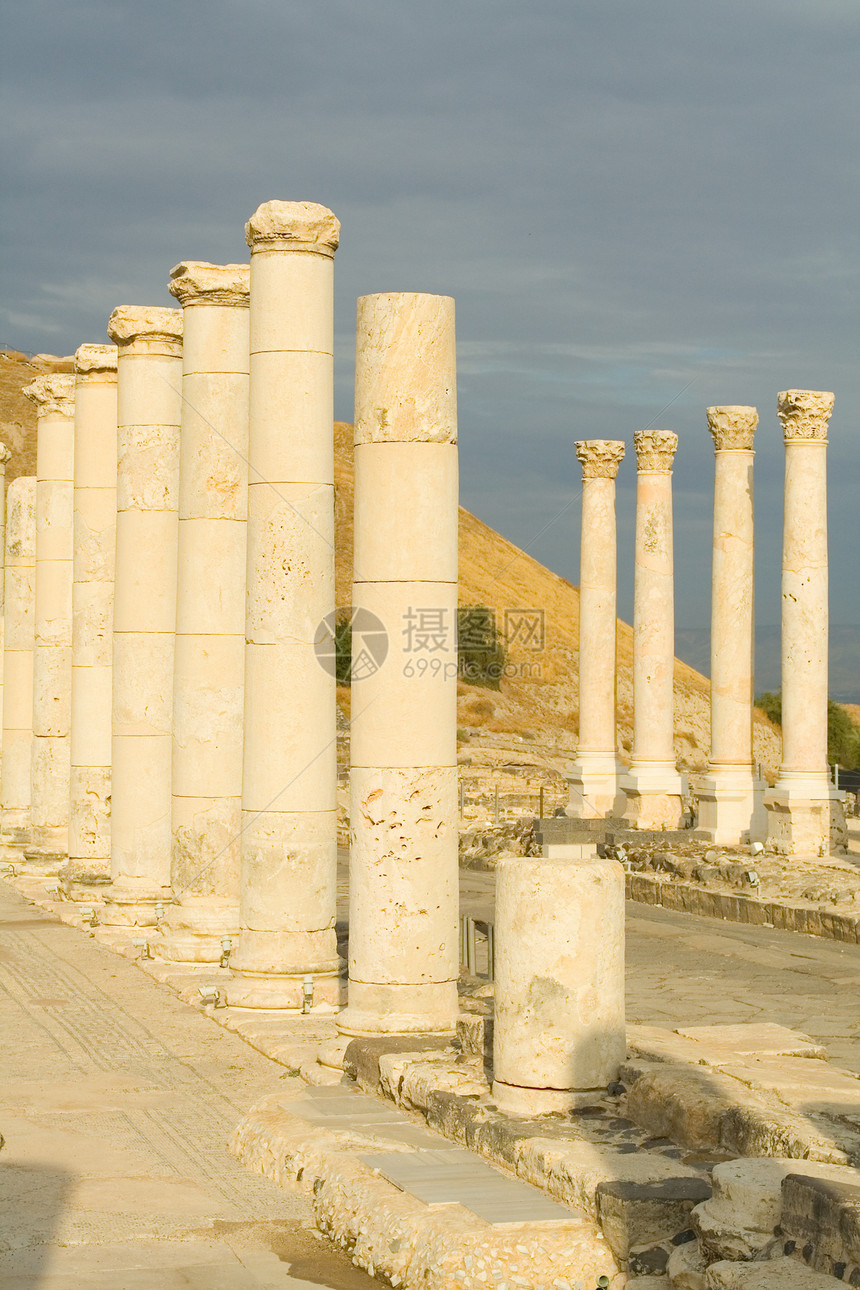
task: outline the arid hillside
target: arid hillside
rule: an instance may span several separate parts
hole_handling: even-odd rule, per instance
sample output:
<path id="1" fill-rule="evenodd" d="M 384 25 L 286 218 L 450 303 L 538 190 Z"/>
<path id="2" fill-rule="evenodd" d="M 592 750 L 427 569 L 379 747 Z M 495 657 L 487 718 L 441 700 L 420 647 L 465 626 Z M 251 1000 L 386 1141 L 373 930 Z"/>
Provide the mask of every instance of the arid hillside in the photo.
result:
<path id="1" fill-rule="evenodd" d="M 564 772 L 575 750 L 579 699 L 577 662 L 580 594 L 575 586 L 550 571 L 461 507 L 460 514 L 460 605 L 485 605 L 494 611 L 499 634 L 508 636 L 506 674 L 498 691 L 460 683 L 459 722 L 461 729 L 461 762 L 501 767 L 506 763 L 527 776 L 531 767 Z M 675 744 L 680 764 L 695 774 L 705 768 L 709 742 L 709 688 L 707 679 L 677 659 L 675 667 Z M 351 425 L 335 424 L 337 512 L 337 589 L 339 604 L 350 604 L 353 484 Z M 628 761 L 632 742 L 632 627 L 617 621 L 619 752 Z M 775 775 L 780 755 L 780 735 L 763 714 L 756 714 L 755 754 L 769 777 Z M 542 642 L 538 615 L 542 615 Z"/>
<path id="2" fill-rule="evenodd" d="M 506 672 L 498 691 L 461 683 L 459 697 L 461 761 L 480 780 L 488 773 L 506 794 L 514 782 L 558 786 L 576 748 L 579 697 L 577 666 L 579 599 L 577 587 L 550 571 L 461 507 L 460 514 L 460 605 L 484 605 L 493 611 L 500 636 L 506 640 Z M 71 371 L 70 359 L 0 350 L 0 438 L 12 451 L 6 479 L 35 471 L 35 410 L 20 390 L 38 375 L 48 371 Z M 705 768 L 709 739 L 708 682 L 699 672 L 675 660 L 675 745 L 680 764 L 695 776 Z M 335 423 L 337 518 L 337 596 L 340 605 L 350 604 L 353 490 L 352 433 L 349 424 Z M 632 741 L 632 628 L 621 621 L 617 623 L 619 751 L 628 760 Z M 755 754 L 770 778 L 774 776 L 780 756 L 779 733 L 761 713 L 755 723 Z M 348 713 L 349 691 L 340 691 L 341 708 Z"/>

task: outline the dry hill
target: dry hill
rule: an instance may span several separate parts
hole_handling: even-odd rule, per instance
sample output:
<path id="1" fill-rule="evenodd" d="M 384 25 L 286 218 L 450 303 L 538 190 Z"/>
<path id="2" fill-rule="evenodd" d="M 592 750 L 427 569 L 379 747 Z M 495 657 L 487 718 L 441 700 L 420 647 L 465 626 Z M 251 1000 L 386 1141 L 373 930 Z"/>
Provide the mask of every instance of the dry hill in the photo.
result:
<path id="1" fill-rule="evenodd" d="M 579 591 L 461 508 L 460 513 L 460 604 L 486 606 L 494 611 L 501 635 L 512 622 L 520 622 L 520 635 L 507 643 L 507 672 L 498 691 L 460 683 L 459 722 L 461 729 L 461 762 L 477 781 L 495 782 L 505 794 L 516 783 L 536 792 L 538 784 L 556 784 L 558 801 L 562 795 L 561 776 L 569 765 L 575 748 L 579 705 L 577 660 Z M 6 479 L 35 472 L 35 409 L 20 390 L 42 372 L 73 370 L 70 359 L 0 350 L 0 438 L 12 451 Z M 675 742 L 680 764 L 695 774 L 705 768 L 709 739 L 708 681 L 678 659 L 675 665 Z M 352 433 L 347 423 L 335 423 L 337 521 L 337 597 L 340 605 L 350 604 L 353 492 Z M 617 622 L 619 751 L 628 760 L 632 739 L 632 628 L 621 621 Z M 762 714 L 756 714 L 755 755 L 772 778 L 779 762 L 779 733 Z M 543 615 L 543 640 L 524 640 L 524 615 Z M 348 711 L 349 691 L 340 693 L 341 708 Z"/>
<path id="2" fill-rule="evenodd" d="M 543 614 L 543 647 L 535 650 L 515 639 L 507 647 L 508 674 L 497 691 L 460 683 L 459 722 L 461 729 L 461 762 L 500 766 L 513 763 L 527 775 L 530 767 L 565 771 L 575 750 L 578 717 L 578 654 L 579 590 L 527 555 L 463 508 L 460 512 L 460 605 L 486 605 L 494 610 L 498 629 L 503 632 L 506 614 L 537 610 Z M 705 768 L 709 742 L 709 685 L 707 679 L 677 659 L 675 666 L 675 744 L 680 764 L 695 773 Z M 335 424 L 337 511 L 337 592 L 339 604 L 350 604 L 353 484 L 351 425 Z M 619 752 L 628 761 L 632 742 L 632 627 L 617 621 Z M 775 775 L 780 755 L 779 734 L 763 714 L 756 714 L 755 755 L 770 776 Z"/>

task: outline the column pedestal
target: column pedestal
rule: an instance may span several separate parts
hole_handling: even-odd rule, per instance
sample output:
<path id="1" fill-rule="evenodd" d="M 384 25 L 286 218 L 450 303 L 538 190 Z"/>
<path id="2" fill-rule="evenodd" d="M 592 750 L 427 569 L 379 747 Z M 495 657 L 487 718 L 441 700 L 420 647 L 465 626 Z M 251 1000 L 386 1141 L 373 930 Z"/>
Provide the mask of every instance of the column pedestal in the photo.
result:
<path id="1" fill-rule="evenodd" d="M 698 793 L 698 819 L 697 834 L 717 845 L 730 846 L 763 840 L 767 833 L 767 814 L 764 802 L 766 782 L 755 775 L 748 765 L 722 766 L 711 764 Z"/>

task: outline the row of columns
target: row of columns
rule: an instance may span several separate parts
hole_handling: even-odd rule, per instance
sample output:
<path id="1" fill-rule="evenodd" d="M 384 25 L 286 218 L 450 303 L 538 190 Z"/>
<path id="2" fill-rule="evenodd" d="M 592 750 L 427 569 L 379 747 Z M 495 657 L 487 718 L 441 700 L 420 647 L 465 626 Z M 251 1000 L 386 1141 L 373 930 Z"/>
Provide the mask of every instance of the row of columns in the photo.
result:
<path id="1" fill-rule="evenodd" d="M 73 376 L 42 377 L 27 389 L 38 410 L 38 474 L 9 488 L 3 761 L 3 827 L 9 841 L 23 841 L 29 872 L 56 873 L 66 896 L 84 902 L 102 894 L 101 921 L 121 930 L 148 927 L 164 957 L 189 962 L 230 961 L 229 1004 L 254 1008 L 300 1008 L 310 976 L 316 1006 L 343 1002 L 336 934 L 336 676 L 324 659 L 334 631 L 333 266 L 340 225 L 331 211 L 311 203 L 269 202 L 246 225 L 251 266 L 184 262 L 171 271 L 169 289 L 180 308 L 121 306 L 109 317 L 109 344 L 80 346 Z M 360 666 L 366 639 L 357 631 L 352 740 L 353 817 L 349 1007 L 342 1015 L 344 1034 L 452 1029 L 456 1021 L 458 962 L 456 735 L 458 483 L 454 309 L 448 297 L 390 294 L 359 301 L 356 391 L 355 597 L 389 655 L 379 672 Z M 403 627 L 416 613 L 434 618 L 432 642 L 415 642 Z"/>
<path id="2" fill-rule="evenodd" d="M 777 400 L 786 453 L 782 594 L 783 758 L 777 783 L 768 797 L 753 760 L 754 620 L 753 437 L 759 419 L 755 408 L 722 405 L 706 410 L 715 451 L 711 637 L 711 748 L 708 771 L 699 793 L 699 833 L 724 846 L 769 839 L 779 851 L 827 853 L 841 814 L 837 796 L 830 784 L 827 757 L 827 552 L 825 451 L 833 394 L 794 390 L 781 393 Z M 581 441 L 576 446 L 583 472 L 580 607 L 580 734 L 566 813 L 575 818 L 622 816 L 633 826 L 646 829 L 680 828 L 685 785 L 676 768 L 673 746 L 674 599 L 671 478 L 678 437 L 667 430 L 636 432 L 637 479 L 634 614 L 634 731 L 631 767 L 625 774 L 616 751 L 616 535 L 614 483 L 625 446 L 619 441 Z"/>

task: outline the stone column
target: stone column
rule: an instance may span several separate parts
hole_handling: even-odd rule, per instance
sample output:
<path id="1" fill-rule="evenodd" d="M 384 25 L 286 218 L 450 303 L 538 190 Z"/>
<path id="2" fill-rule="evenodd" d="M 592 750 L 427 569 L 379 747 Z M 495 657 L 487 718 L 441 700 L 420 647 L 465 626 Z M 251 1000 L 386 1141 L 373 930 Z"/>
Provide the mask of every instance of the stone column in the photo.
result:
<path id="1" fill-rule="evenodd" d="M 171 828 L 171 756 L 176 598 L 179 450 L 182 354 L 182 317 L 180 309 L 122 306 L 112 313 L 107 332 L 118 347 L 118 451 L 115 588 L 113 650 L 111 861 L 112 885 L 104 922 L 147 925 L 157 921 L 156 905 L 170 898 Z"/>
<path id="2" fill-rule="evenodd" d="M 789 854 L 829 854 L 833 845 L 845 840 L 841 805 L 830 782 L 827 753 L 828 655 L 828 564 L 826 474 L 827 429 L 834 402 L 833 393 L 791 390 L 778 395 L 778 415 L 782 424 L 785 444 L 785 486 L 782 572 L 782 713 L 783 759 L 774 789 L 767 799 L 769 840 L 778 851 Z"/>
<path id="3" fill-rule="evenodd" d="M 495 925 L 495 1003 L 493 1095 L 501 1110 L 527 1116 L 547 1114 L 594 1102 L 616 1078 L 626 1055 L 624 994 L 625 874 L 619 862 L 600 858 L 576 861 L 514 858 L 498 862 Z"/>
<path id="4" fill-rule="evenodd" d="M 12 455 L 10 451 L 4 444 L 0 443 L 0 553 L 5 553 L 6 497 L 6 465 Z M 4 606 L 5 582 L 5 561 L 4 567 L 0 569 L 0 714 L 2 714 L 3 690 L 3 664 L 5 620 Z"/>
<path id="5" fill-rule="evenodd" d="M 33 729 L 31 803 L 33 847 L 25 853 L 26 858 L 51 867 L 67 856 L 69 816 L 73 518 L 74 412 L 74 376 L 50 375 L 41 377 L 23 391 L 38 407 L 37 449 L 35 631 L 33 686 Z"/>
<path id="6" fill-rule="evenodd" d="M 333 262 L 341 226 L 330 210 L 312 203 L 272 201 L 260 206 L 245 228 L 250 250 L 250 421 L 244 735 L 241 938 L 231 962 L 236 974 L 227 996 L 233 1005 L 253 1007 L 301 1007 L 304 976 L 313 977 L 314 1003 L 337 1003 L 340 991 L 335 929 L 336 838 L 336 720 L 335 677 L 320 666 L 313 647 L 318 626 L 334 609 L 333 362 Z"/>
<path id="7" fill-rule="evenodd" d="M 61 885 L 69 897 L 91 900 L 93 887 L 110 882 L 112 641 L 116 526 L 117 401 L 117 349 L 113 345 L 87 344 L 78 348 L 75 357 L 74 547 L 72 600 L 73 604 L 71 715 L 71 785 L 68 865 L 61 871 Z"/>
<path id="8" fill-rule="evenodd" d="M 12 844 L 26 844 L 31 840 L 30 821 L 32 744 L 35 568 L 35 531 L 36 477 L 20 477 L 10 483 L 6 496 L 4 673 L 2 755 L 2 828 Z"/>
<path id="9" fill-rule="evenodd" d="M 583 469 L 581 528 L 581 557 L 579 644 L 579 739 L 573 772 L 568 778 L 570 793 L 566 814 L 573 818 L 586 819 L 620 815 L 626 805 L 619 781 L 623 770 L 616 756 L 616 645 L 617 551 L 615 497 L 615 480 L 625 449 L 623 441 L 577 441 L 575 448 Z"/>
<path id="10" fill-rule="evenodd" d="M 183 392 L 180 459 L 178 572 L 173 741 L 172 880 L 174 900 L 165 919 L 168 933 L 160 953 L 174 960 L 219 962 L 223 938 L 238 934 L 240 883 L 248 447 L 249 351 L 248 266 L 185 262 L 173 268 L 168 289 L 183 307 Z"/>
<path id="11" fill-rule="evenodd" d="M 637 487 L 634 590 L 634 735 L 631 768 L 623 784 L 628 797 L 625 816 L 635 827 L 645 829 L 677 829 L 681 826 L 684 784 L 676 769 L 673 744 L 674 608 L 672 489 L 672 464 L 678 441 L 677 434 L 663 430 L 637 431 L 633 439 L 637 456 Z"/>
<path id="12" fill-rule="evenodd" d="M 707 409 L 708 426 L 715 446 L 715 469 L 711 633 L 711 746 L 708 773 L 699 792 L 699 832 L 716 844 L 732 846 L 765 839 L 764 783 L 755 775 L 752 741 L 752 719 L 754 679 L 754 587 L 753 436 L 759 419 L 755 407 L 721 406 Z"/>
<path id="13" fill-rule="evenodd" d="M 458 826 L 456 740 L 458 521 L 458 475 L 454 300 L 444 296 L 383 293 L 362 298 L 358 304 L 355 415 L 355 525 L 352 658 L 349 1004 L 338 1023 L 343 1034 L 451 1031 L 456 1027 L 458 962 Z M 388 654 L 377 671 L 379 632 L 387 634 Z"/>

